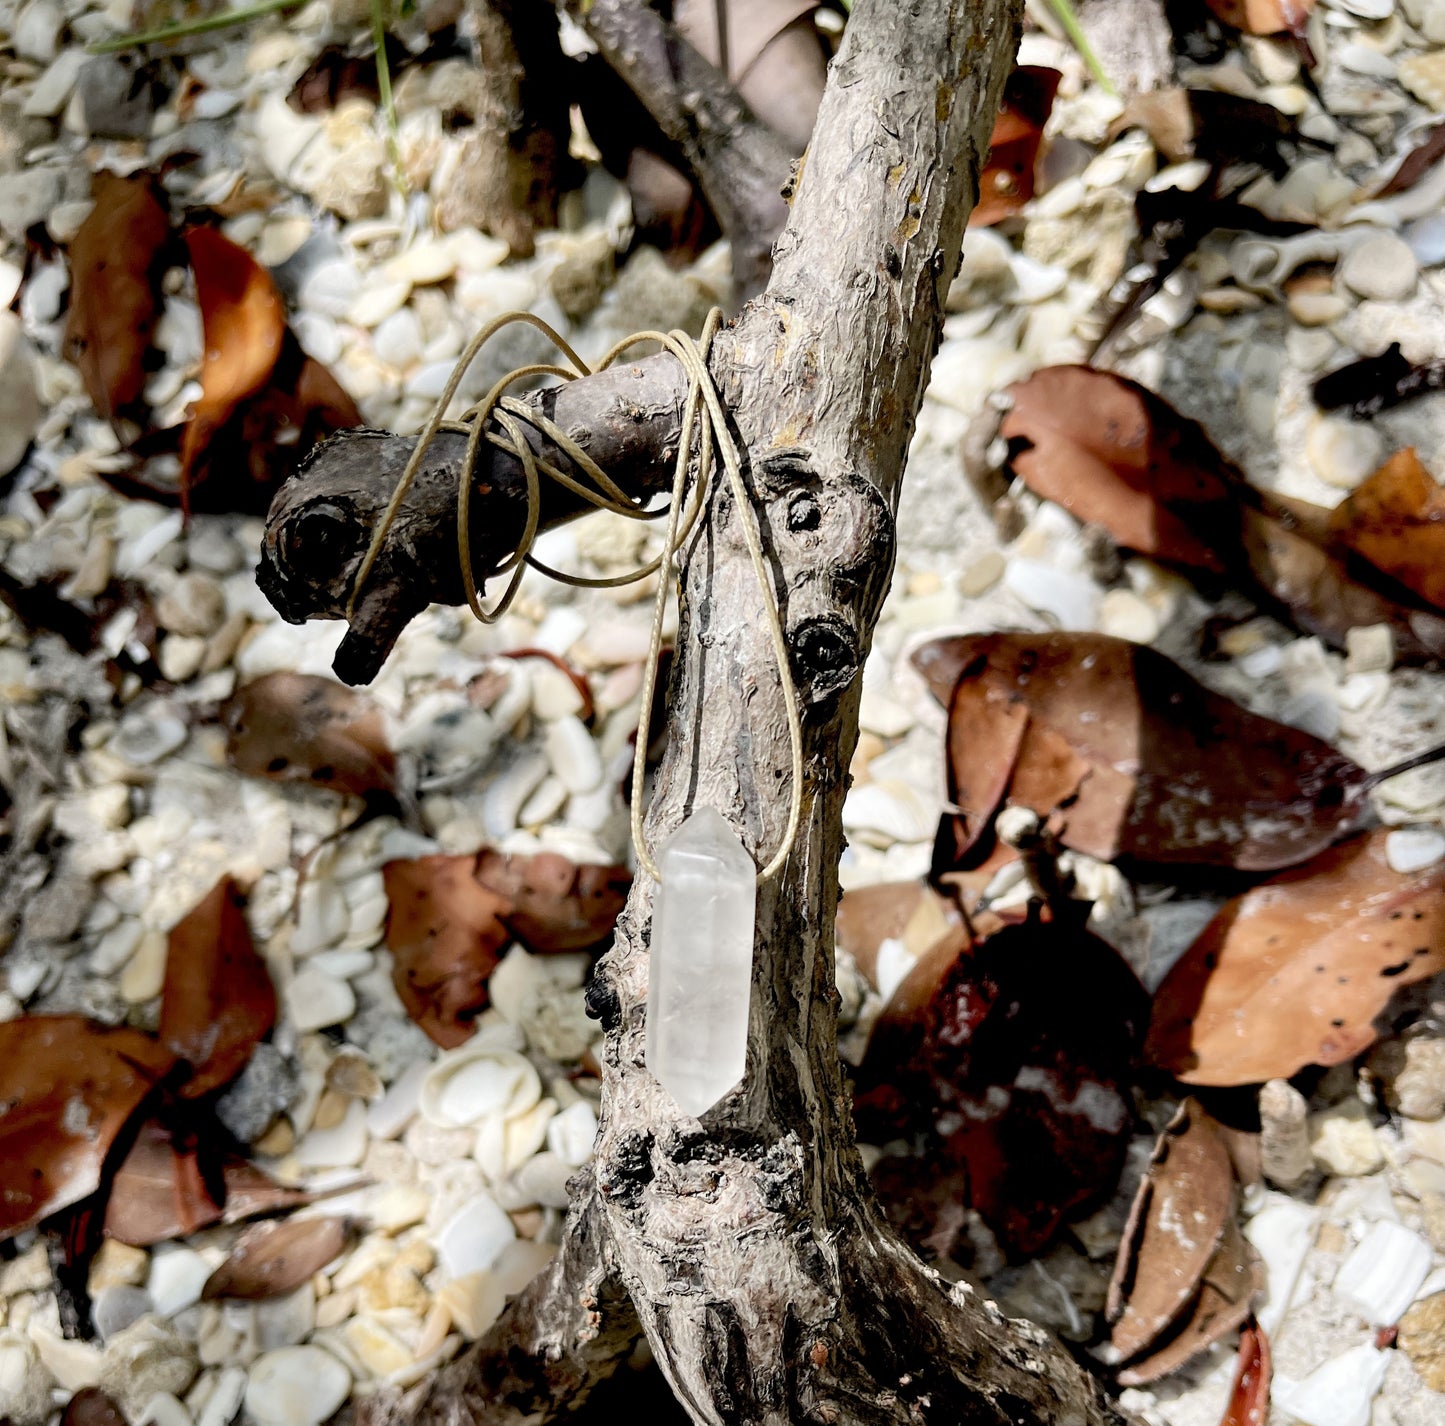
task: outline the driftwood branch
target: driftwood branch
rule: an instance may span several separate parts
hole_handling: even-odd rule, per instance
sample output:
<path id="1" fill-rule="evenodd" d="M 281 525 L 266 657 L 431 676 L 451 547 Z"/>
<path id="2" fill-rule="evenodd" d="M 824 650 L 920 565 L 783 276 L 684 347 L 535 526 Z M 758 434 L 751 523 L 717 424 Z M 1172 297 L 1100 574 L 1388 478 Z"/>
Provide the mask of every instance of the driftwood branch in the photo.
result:
<path id="1" fill-rule="evenodd" d="M 795 156 L 779 136 L 754 114 L 723 74 L 680 35 L 676 28 L 641 0 L 593 0 L 581 15 L 587 31 L 614 71 L 621 76 L 686 161 L 731 244 L 734 277 L 740 300 L 760 292 L 769 278 L 771 248 L 786 219 L 788 210 L 782 195 Z"/>
<path id="2" fill-rule="evenodd" d="M 590 1284 L 622 1284 L 660 1367 L 697 1423 L 968 1423 L 972 1426 L 1116 1426 L 1124 1420 L 1093 1378 L 1048 1337 L 923 1266 L 883 1222 L 860 1163 L 836 1040 L 833 943 L 846 773 L 857 738 L 860 674 L 894 562 L 894 520 L 904 463 L 1004 79 L 1013 57 L 1022 0 L 859 0 L 833 71 L 769 286 L 715 342 L 710 364 L 746 451 L 753 512 L 745 517 L 720 481 L 686 553 L 681 621 L 669 706 L 669 742 L 647 824 L 653 846 L 700 804 L 721 810 L 761 861 L 776 847 L 788 813 L 789 743 L 781 689 L 766 631 L 765 600 L 778 600 L 804 713 L 803 825 L 780 877 L 759 889 L 747 1069 L 743 1082 L 700 1120 L 684 1114 L 644 1066 L 653 884 L 640 876 L 588 995 L 607 1032 L 602 1111 L 593 1175 L 573 1205 L 566 1251 Z M 617 1357 L 559 1341 L 552 1323 L 577 1332 L 577 1271 L 563 1266 L 514 1303 L 494 1334 L 432 1389 L 422 1409 L 426 1421 L 540 1422 L 560 1408 L 559 1395 L 523 1388 L 520 1406 L 494 1393 L 530 1344 L 578 1391 Z M 338 614 L 346 560 L 309 559 L 308 501 L 350 499 L 358 522 L 390 489 L 386 478 L 335 469 L 325 495 L 283 492 L 267 534 L 268 581 L 298 595 L 285 612 Z M 634 489 L 654 489 L 674 434 L 682 382 L 666 358 L 637 364 L 630 398 L 645 415 L 610 470 Z M 400 550 L 382 570 L 376 609 L 350 635 L 374 654 L 418 599 L 445 597 L 425 557 Z M 428 473 L 442 493 L 440 507 L 419 496 L 403 540 L 425 551 L 447 544 L 445 484 L 459 473 L 445 462 Z M 758 519 L 773 572 L 773 589 L 759 590 L 741 534 L 741 518 Z M 590 417 L 592 377 L 551 398 L 568 429 Z M 604 399 L 596 450 L 624 445 L 615 394 Z M 498 481 L 486 504 L 513 520 L 505 470 L 494 459 L 478 490 Z M 375 447 L 393 471 L 405 456 L 400 443 Z M 331 565 L 331 579 L 296 570 Z"/>

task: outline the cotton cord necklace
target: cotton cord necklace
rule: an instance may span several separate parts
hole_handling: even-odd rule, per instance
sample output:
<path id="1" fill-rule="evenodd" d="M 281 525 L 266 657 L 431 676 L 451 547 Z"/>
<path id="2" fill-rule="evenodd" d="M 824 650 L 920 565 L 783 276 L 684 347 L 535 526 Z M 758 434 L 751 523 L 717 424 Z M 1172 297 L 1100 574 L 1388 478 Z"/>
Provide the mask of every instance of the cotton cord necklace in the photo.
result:
<path id="1" fill-rule="evenodd" d="M 801 718 L 778 604 L 770 582 L 758 521 L 742 472 L 742 458 L 706 360 L 723 314 L 714 307 L 697 342 L 683 331 L 638 333 L 621 340 L 590 368 L 551 326 L 530 312 L 505 313 L 478 332 L 462 352 L 420 436 L 358 568 L 347 613 L 350 617 L 426 454 L 442 430 L 467 436 L 458 494 L 458 555 L 467 603 L 480 621 L 494 624 L 514 601 L 527 564 L 561 582 L 581 587 L 617 587 L 658 574 L 632 771 L 631 834 L 640 867 L 657 882 L 650 959 L 647 1029 L 647 1066 L 687 1113 L 700 1115 L 738 1082 L 744 1073 L 757 887 L 779 874 L 796 840 L 801 815 L 803 758 Z M 697 524 L 715 466 L 720 461 L 729 484 L 764 605 L 784 699 L 791 749 L 791 793 L 788 819 L 777 850 L 761 870 L 718 810 L 701 805 L 672 833 L 655 860 L 645 835 L 643 809 L 648 729 L 655 697 L 667 596 L 677 553 Z M 656 511 L 628 495 L 566 432 L 540 411 L 505 393 L 518 380 L 548 376 L 568 382 L 605 369 L 643 343 L 654 343 L 679 360 L 689 380 L 669 504 Z M 621 575 L 595 579 L 552 569 L 532 552 L 540 526 L 543 475 L 599 509 L 636 520 L 666 519 L 662 550 L 652 561 Z M 519 460 L 526 484 L 527 514 L 515 550 L 493 573 L 511 575 L 504 591 L 490 610 L 483 605 L 470 549 L 470 497 L 483 440 Z M 490 337 L 514 322 L 539 329 L 571 365 L 534 363 L 511 370 L 456 420 L 445 416 L 468 369 Z M 539 456 L 526 439 L 526 425 L 541 433 L 568 457 L 584 481 Z M 696 439 L 696 477 L 686 498 Z"/>

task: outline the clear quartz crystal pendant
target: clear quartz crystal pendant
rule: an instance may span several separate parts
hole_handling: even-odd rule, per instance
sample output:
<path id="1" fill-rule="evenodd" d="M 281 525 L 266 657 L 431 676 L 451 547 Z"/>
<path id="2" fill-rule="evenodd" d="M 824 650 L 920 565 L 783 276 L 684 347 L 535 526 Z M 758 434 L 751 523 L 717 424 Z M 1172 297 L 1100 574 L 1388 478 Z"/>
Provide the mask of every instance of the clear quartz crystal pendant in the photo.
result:
<path id="1" fill-rule="evenodd" d="M 662 848 L 657 861 L 662 880 L 655 902 L 650 955 L 646 1050 L 647 1067 L 688 1114 L 700 1116 L 741 1080 L 745 1071 L 755 916 L 757 868 L 734 831 L 717 811 L 704 805 L 687 818 Z"/>

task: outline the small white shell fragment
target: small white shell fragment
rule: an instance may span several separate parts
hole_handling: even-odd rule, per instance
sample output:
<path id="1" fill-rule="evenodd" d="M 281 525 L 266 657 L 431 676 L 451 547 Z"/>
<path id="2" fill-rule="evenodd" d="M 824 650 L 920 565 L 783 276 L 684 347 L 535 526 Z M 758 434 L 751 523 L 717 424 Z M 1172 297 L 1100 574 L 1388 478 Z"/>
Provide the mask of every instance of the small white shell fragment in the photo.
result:
<path id="1" fill-rule="evenodd" d="M 366 1104 L 359 1100 L 352 1100 L 339 1123 L 324 1129 L 311 1129 L 295 1146 L 292 1157 L 297 1166 L 304 1169 L 351 1167 L 359 1165 L 364 1157 L 368 1141 Z"/>
<path id="2" fill-rule="evenodd" d="M 1410 1305 L 1429 1272 L 1432 1262 L 1432 1248 L 1420 1236 L 1398 1223 L 1378 1221 L 1371 1226 L 1361 1241 L 1338 1270 L 1333 1287 L 1335 1293 L 1356 1308 L 1371 1325 L 1387 1326 L 1395 1324 Z"/>
<path id="3" fill-rule="evenodd" d="M 513 1222 L 490 1194 L 483 1192 L 470 1199 L 448 1222 L 437 1235 L 436 1246 L 440 1265 L 449 1280 L 489 1269 L 502 1251 L 516 1236 Z"/>
<path id="4" fill-rule="evenodd" d="M 1436 829 L 1421 827 L 1395 830 L 1388 834 L 1386 840 L 1386 859 L 1391 869 L 1402 874 L 1408 874 L 1432 865 L 1445 855 L 1445 835 Z"/>
<path id="5" fill-rule="evenodd" d="M 419 1062 L 411 1065 L 389 1086 L 384 1096 L 371 1107 L 368 1113 L 368 1128 L 373 1139 L 390 1140 L 397 1137 L 417 1113 L 422 1087 L 432 1067 L 429 1062 Z"/>
<path id="6" fill-rule="evenodd" d="M 1316 1234 L 1320 1218 L 1318 1209 L 1280 1193 L 1271 1192 L 1265 1196 L 1264 1204 L 1245 1226 L 1245 1236 L 1260 1254 L 1266 1270 L 1266 1298 L 1256 1313 L 1260 1326 L 1271 1335 L 1283 1317 Z"/>
<path id="7" fill-rule="evenodd" d="M 169 1317 L 200 1300 L 203 1286 L 211 1274 L 213 1266 L 198 1253 L 187 1247 L 159 1248 L 153 1255 L 146 1287 L 155 1310 L 160 1316 Z"/>
<path id="8" fill-rule="evenodd" d="M 844 805 L 843 824 L 848 831 L 870 833 L 885 842 L 918 842 L 932 837 L 939 809 L 906 782 L 888 780 L 857 785 L 850 792 Z"/>
<path id="9" fill-rule="evenodd" d="M 1303 1380 L 1295 1381 L 1278 1374 L 1274 1378 L 1271 1394 L 1272 1403 L 1286 1419 L 1293 1419 L 1307 1426 L 1369 1426 L 1372 1403 L 1382 1385 L 1390 1354 L 1365 1343 L 1330 1359 Z"/>
<path id="10" fill-rule="evenodd" d="M 279 1349 L 261 1356 L 250 1368 L 245 1394 L 245 1410 L 258 1426 L 318 1426 L 342 1405 L 350 1391 L 352 1375 L 338 1359 L 319 1347 L 306 1345 Z"/>
<path id="11" fill-rule="evenodd" d="M 541 1099 L 541 1082 L 536 1070 L 525 1057 L 511 1050 L 464 1045 L 439 1057 L 424 1079 L 419 1098 L 421 1116 L 441 1128 L 455 1128 L 473 1125 L 493 1115 L 508 1119 L 527 1112 Z"/>
<path id="12" fill-rule="evenodd" d="M 561 1161 L 574 1168 L 579 1167 L 590 1158 L 597 1129 L 597 1117 L 590 1104 L 580 1101 L 555 1116 L 548 1125 L 546 1139 L 548 1147 Z"/>
<path id="13" fill-rule="evenodd" d="M 548 725 L 544 738 L 547 755 L 553 771 L 571 794 L 587 793 L 599 786 L 603 777 L 603 767 L 599 748 L 584 724 L 575 715 L 557 719 Z"/>
<path id="14" fill-rule="evenodd" d="M 286 989 L 285 996 L 289 1016 L 298 1030 L 304 1032 L 342 1023 L 349 1019 L 356 1009 L 355 995 L 347 982 L 317 970 L 304 970 L 293 979 Z"/>

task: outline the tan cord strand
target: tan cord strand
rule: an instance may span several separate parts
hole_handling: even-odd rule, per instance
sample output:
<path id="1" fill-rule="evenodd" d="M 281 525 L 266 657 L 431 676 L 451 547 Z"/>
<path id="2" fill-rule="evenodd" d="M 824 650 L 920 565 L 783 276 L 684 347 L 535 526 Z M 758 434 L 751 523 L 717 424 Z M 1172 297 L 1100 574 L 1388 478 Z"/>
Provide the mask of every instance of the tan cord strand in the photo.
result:
<path id="1" fill-rule="evenodd" d="M 528 564 L 556 580 L 581 587 L 616 587 L 661 572 L 653 612 L 632 774 L 631 831 L 640 866 L 659 884 L 662 878 L 646 842 L 643 814 L 648 729 L 655 698 L 667 597 L 676 553 L 692 533 L 701 514 L 715 460 L 720 459 L 739 514 L 746 545 L 763 600 L 784 699 L 791 747 L 791 792 L 789 816 L 778 849 L 756 877 L 760 885 L 778 874 L 796 842 L 802 808 L 803 744 L 801 718 L 778 602 L 773 595 L 759 528 L 742 472 L 742 459 L 706 361 L 722 314 L 714 308 L 697 343 L 683 331 L 638 333 L 615 344 L 595 366 L 599 372 L 642 343 L 654 343 L 677 358 L 689 379 L 670 502 L 663 510 L 650 510 L 623 491 L 567 433 L 548 417 L 504 393 L 515 381 L 539 375 L 574 380 L 594 372 L 545 321 L 528 312 L 509 313 L 488 324 L 468 342 L 422 431 L 358 568 L 347 612 L 349 619 L 428 449 L 442 429 L 467 436 L 457 510 L 458 557 L 468 606 L 483 623 L 496 623 L 513 602 Z M 667 517 L 662 552 L 644 566 L 619 576 L 588 578 L 552 569 L 531 554 L 540 524 L 542 474 L 598 508 L 639 521 Z M 512 573 L 505 590 L 490 610 L 484 607 L 477 587 L 470 541 L 471 489 L 483 439 L 519 460 L 527 488 L 527 516 L 516 549 L 492 574 Z M 541 331 L 566 357 L 572 368 L 539 362 L 510 371 L 456 421 L 444 417 L 465 374 L 485 344 L 502 326 L 521 321 Z M 531 426 L 560 449 L 592 486 L 538 456 L 526 439 L 524 426 Z M 695 433 L 697 437 L 697 472 L 691 500 L 684 503 Z"/>

